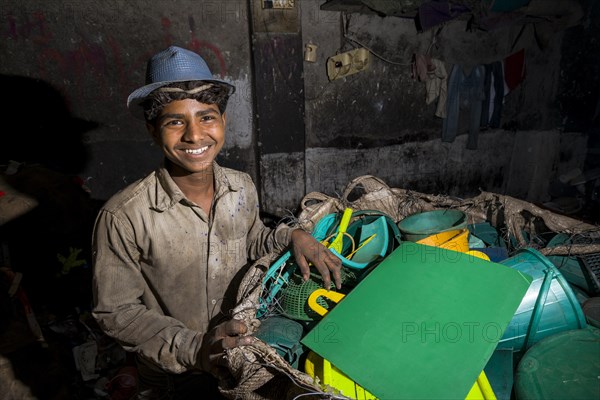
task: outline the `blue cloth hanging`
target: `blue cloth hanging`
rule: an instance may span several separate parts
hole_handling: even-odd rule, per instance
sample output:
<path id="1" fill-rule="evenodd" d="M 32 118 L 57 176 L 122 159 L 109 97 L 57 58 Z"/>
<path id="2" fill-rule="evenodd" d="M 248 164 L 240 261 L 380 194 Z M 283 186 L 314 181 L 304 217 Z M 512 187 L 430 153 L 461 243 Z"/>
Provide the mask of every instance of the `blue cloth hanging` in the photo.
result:
<path id="1" fill-rule="evenodd" d="M 462 65 L 455 64 L 452 69 L 448 82 L 447 115 L 443 122 L 442 133 L 442 140 L 445 142 L 453 142 L 457 134 L 458 130 L 460 109 L 469 108 L 469 134 L 466 147 L 469 149 L 476 149 L 480 126 L 482 107 L 482 103 L 485 96 L 483 91 L 484 85 L 485 69 L 483 65 L 477 65 L 471 70 L 469 74 L 465 74 Z"/>

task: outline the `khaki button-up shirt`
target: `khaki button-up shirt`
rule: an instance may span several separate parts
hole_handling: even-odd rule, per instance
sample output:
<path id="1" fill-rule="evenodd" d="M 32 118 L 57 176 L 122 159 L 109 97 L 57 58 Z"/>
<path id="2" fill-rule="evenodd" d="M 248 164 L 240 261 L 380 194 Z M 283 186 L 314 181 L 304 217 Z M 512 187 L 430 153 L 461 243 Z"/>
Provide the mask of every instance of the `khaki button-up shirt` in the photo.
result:
<path id="1" fill-rule="evenodd" d="M 221 312 L 228 313 L 220 308 L 226 303 L 229 308 L 236 300 L 226 297 L 226 291 L 236 273 L 247 263 L 272 251 L 281 251 L 289 244 L 292 229 L 284 224 L 273 230 L 266 227 L 259 218 L 259 205 L 255 187 L 249 175 L 219 166 L 214 163 L 215 194 L 210 217 L 197 205 L 187 199 L 163 167 L 113 196 L 103 207 L 97 218 L 93 236 L 94 288 L 94 303 L 93 315 L 106 333 L 120 342 L 126 350 L 135 352 L 164 370 L 177 373 L 196 368 L 196 358 L 211 319 Z M 234 297 L 237 291 L 229 289 L 227 296 Z"/>

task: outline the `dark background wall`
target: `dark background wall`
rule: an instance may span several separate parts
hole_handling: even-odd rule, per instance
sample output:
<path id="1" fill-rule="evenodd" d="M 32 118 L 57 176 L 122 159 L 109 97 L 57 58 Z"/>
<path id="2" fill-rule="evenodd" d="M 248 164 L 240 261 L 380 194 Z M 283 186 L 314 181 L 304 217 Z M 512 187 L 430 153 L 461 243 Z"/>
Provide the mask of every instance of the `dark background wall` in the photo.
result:
<path id="1" fill-rule="evenodd" d="M 438 28 L 419 32 L 411 15 L 386 16 L 364 7 L 325 7 L 325 0 L 298 0 L 290 10 L 264 9 L 261 1 L 109 1 L 49 2 L 5 0 L 1 8 L 0 74 L 41 80 L 57 89 L 72 116 L 92 123 L 77 127 L 78 137 L 62 135 L 65 126 L 56 121 L 29 132 L 21 126 L 2 131 L 3 160 L 29 161 L 20 148 L 48 148 L 49 137 L 71 150 L 55 153 L 58 158 L 80 158 L 76 171 L 96 199 L 105 200 L 116 191 L 151 171 L 160 160 L 160 155 L 147 135 L 143 123 L 130 116 L 125 107 L 126 95 L 142 84 L 146 58 L 171 43 L 195 50 L 206 59 L 213 72 L 235 84 L 238 89 L 228 108 L 228 135 L 220 162 L 249 172 L 257 182 L 265 212 L 278 217 L 296 211 L 302 195 L 314 190 L 338 195 L 352 178 L 365 174 L 378 175 L 392 186 L 410 188 L 418 191 L 465 196 L 476 194 L 480 189 L 501 192 L 536 201 L 548 200 L 548 185 L 560 175 L 576 168 L 591 168 L 588 153 L 597 151 L 598 99 L 598 4 L 585 1 L 531 1 L 533 15 L 489 30 L 477 29 L 468 18 L 457 18 Z M 412 55 L 427 52 L 444 63 L 449 74 L 454 63 L 468 67 L 500 60 L 521 49 L 525 50 L 527 74 L 525 80 L 505 97 L 501 127 L 480 132 L 478 150 L 465 149 L 466 126 L 462 120 L 461 131 L 453 144 L 440 141 L 442 120 L 434 115 L 435 103 L 425 105 L 425 86 L 411 77 Z M 330 82 L 326 73 L 327 57 L 362 45 L 372 51 L 369 70 Z M 33 121 L 47 105 L 44 100 L 23 96 L 10 107 L 29 110 L 24 114 Z M 317 44 L 317 62 L 303 61 L 304 45 Z M 65 144 L 80 138 L 79 149 Z M 578 11 L 584 16 L 573 22 Z M 345 4 L 362 2 L 327 2 Z"/>
<path id="2" fill-rule="evenodd" d="M 255 177 L 256 159 L 254 152 L 253 102 L 251 59 L 247 5 L 245 1 L 178 1 L 174 2 L 110 1 L 99 2 L 85 1 L 70 2 L 56 1 L 6 1 L 2 3 L 0 52 L 2 56 L 1 73 L 43 80 L 55 87 L 63 96 L 73 116 L 97 123 L 97 128 L 86 131 L 81 138 L 87 150 L 87 163 L 79 173 L 96 198 L 106 199 L 117 190 L 152 170 L 160 160 L 160 155 L 147 134 L 144 124 L 130 116 L 124 104 L 130 92 L 143 84 L 146 60 L 155 52 L 171 44 L 182 46 L 194 50 L 204 57 L 213 72 L 237 85 L 237 93 L 231 98 L 227 141 L 223 154 L 228 164 L 247 170 Z M 35 101 L 35 93 L 17 107 L 30 109 L 30 118 L 35 119 L 37 111 L 49 105 Z M 51 136 L 61 143 L 61 126 L 52 126 L 34 135 Z M 9 140 L 25 133 L 3 131 L 3 140 Z"/>

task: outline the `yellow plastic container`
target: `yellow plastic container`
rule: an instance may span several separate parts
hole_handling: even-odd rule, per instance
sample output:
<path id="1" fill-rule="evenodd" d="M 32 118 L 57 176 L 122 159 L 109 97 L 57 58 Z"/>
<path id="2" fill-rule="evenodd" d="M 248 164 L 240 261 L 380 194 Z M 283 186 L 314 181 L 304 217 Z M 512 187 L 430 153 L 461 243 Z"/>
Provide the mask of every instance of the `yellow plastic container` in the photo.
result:
<path id="1" fill-rule="evenodd" d="M 329 386 L 339 391 L 341 395 L 358 400 L 378 400 L 375 396 L 363 388 L 329 362 L 310 350 L 305 362 L 305 372 L 313 378 L 317 377 L 321 384 Z M 482 371 L 471 389 L 467 395 L 465 400 L 496 400 L 496 397 L 484 371 Z"/>
<path id="2" fill-rule="evenodd" d="M 490 261 L 490 259 L 488 255 L 487 254 L 480 251 L 474 250 L 468 250 L 470 251 L 466 251 L 465 253 L 481 259 L 483 259 L 487 261 Z"/>
<path id="3" fill-rule="evenodd" d="M 363 388 L 329 362 L 310 350 L 305 362 L 305 373 L 314 378 L 317 376 L 321 384 L 329 386 L 339 391 L 343 396 L 358 400 L 377 400 L 375 396 Z"/>
<path id="4" fill-rule="evenodd" d="M 443 232 L 429 236 L 416 242 L 417 243 L 461 252 L 465 252 L 469 251 L 468 237 L 469 233 L 468 229 L 463 229 L 461 230 L 456 230 L 445 232 Z"/>
<path id="5" fill-rule="evenodd" d="M 456 230 L 451 230 L 438 233 L 426 237 L 417 241 L 417 243 L 424 244 L 432 246 L 439 246 L 448 241 L 462 232 L 461 228 Z"/>
<path id="6" fill-rule="evenodd" d="M 475 383 L 467 395 L 465 400 L 496 400 L 496 397 L 484 371 L 482 371 L 477 379 Z"/>

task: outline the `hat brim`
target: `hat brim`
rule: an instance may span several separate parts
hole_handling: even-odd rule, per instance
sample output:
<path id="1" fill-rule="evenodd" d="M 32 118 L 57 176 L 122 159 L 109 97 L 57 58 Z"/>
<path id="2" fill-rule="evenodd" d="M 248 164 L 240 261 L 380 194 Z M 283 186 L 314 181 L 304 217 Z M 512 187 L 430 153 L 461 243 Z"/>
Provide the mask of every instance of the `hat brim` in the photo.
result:
<path id="1" fill-rule="evenodd" d="M 181 80 L 177 80 L 157 82 L 140 87 L 131 93 L 128 97 L 127 102 L 127 106 L 131 114 L 138 119 L 145 120 L 143 109 L 141 103 L 147 98 L 150 93 L 159 88 L 169 85 L 173 83 L 191 81 L 191 79 L 185 79 Z M 210 82 L 222 84 L 230 88 L 230 94 L 234 93 L 236 89 L 235 86 L 225 81 L 217 79 L 203 79 L 202 82 Z"/>

